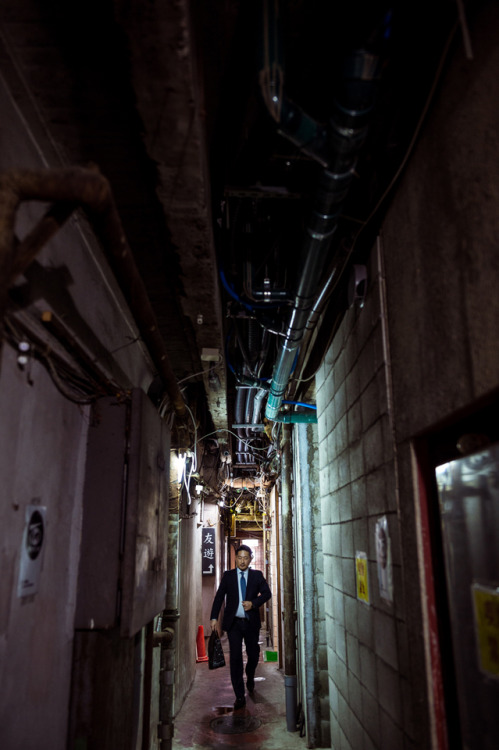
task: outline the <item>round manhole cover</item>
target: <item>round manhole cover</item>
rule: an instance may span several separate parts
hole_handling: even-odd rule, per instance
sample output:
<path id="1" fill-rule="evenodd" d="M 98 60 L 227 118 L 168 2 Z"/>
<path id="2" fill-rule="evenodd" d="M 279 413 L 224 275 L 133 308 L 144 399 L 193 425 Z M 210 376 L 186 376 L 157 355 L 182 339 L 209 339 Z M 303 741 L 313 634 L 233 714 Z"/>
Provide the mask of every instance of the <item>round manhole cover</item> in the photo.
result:
<path id="1" fill-rule="evenodd" d="M 237 716 L 233 714 L 215 718 L 210 722 L 210 726 L 215 732 L 223 734 L 240 734 L 254 731 L 262 725 L 260 720 L 250 715 Z"/>

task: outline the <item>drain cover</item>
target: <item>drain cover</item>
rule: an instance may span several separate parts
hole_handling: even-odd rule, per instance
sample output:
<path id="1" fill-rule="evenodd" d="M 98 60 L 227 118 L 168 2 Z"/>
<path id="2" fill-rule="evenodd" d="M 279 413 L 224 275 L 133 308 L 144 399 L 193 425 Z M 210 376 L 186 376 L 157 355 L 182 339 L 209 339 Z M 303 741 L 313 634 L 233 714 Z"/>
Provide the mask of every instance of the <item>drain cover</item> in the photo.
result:
<path id="1" fill-rule="evenodd" d="M 254 731 L 262 725 L 260 720 L 250 715 L 237 716 L 233 714 L 229 714 L 214 719 L 210 722 L 210 726 L 215 732 L 223 734 L 240 734 Z"/>

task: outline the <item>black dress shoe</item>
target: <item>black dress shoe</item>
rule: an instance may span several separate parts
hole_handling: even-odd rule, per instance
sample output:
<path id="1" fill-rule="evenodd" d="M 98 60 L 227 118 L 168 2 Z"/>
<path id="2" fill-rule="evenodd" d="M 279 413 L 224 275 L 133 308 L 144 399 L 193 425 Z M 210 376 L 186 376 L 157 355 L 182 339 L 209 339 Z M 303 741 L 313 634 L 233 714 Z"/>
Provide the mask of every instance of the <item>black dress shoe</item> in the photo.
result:
<path id="1" fill-rule="evenodd" d="M 254 692 L 255 686 L 254 678 L 248 678 L 247 681 L 247 688 L 250 693 Z"/>
<path id="2" fill-rule="evenodd" d="M 243 708 L 246 704 L 246 701 L 244 697 L 240 698 L 236 698 L 235 702 L 234 703 L 234 708 L 235 710 Z"/>

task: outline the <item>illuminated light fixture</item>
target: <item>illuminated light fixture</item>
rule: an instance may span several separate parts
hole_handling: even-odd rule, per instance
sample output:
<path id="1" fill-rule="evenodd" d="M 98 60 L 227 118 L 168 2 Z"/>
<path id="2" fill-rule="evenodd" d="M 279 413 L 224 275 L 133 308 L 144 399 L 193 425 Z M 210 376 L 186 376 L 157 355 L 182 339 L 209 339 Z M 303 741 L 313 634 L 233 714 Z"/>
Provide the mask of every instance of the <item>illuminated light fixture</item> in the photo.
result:
<path id="1" fill-rule="evenodd" d="M 28 364 L 29 358 L 30 348 L 30 344 L 26 341 L 23 340 L 18 343 L 18 349 L 19 353 L 17 359 L 18 365 L 22 368 Z"/>
<path id="2" fill-rule="evenodd" d="M 195 486 L 195 490 L 198 496 L 200 495 L 203 489 L 203 485 L 199 484 L 196 484 Z"/>

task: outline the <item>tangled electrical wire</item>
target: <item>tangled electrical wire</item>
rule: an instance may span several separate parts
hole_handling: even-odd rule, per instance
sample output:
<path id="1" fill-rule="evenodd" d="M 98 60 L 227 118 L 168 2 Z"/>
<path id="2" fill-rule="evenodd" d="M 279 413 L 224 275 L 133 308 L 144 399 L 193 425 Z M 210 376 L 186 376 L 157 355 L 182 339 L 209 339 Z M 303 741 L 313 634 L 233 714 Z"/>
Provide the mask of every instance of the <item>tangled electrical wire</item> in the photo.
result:
<path id="1" fill-rule="evenodd" d="M 56 388 L 65 398 L 78 405 L 87 405 L 108 394 L 121 394 L 121 390 L 118 385 L 108 380 L 100 382 L 77 365 L 59 354 L 48 344 L 26 330 L 24 326 L 20 326 L 11 315 L 7 315 L 4 320 L 5 340 L 12 348 L 16 352 L 18 369 L 26 372 L 28 384 L 33 385 L 31 366 L 34 360 L 40 362 L 50 376 Z"/>

